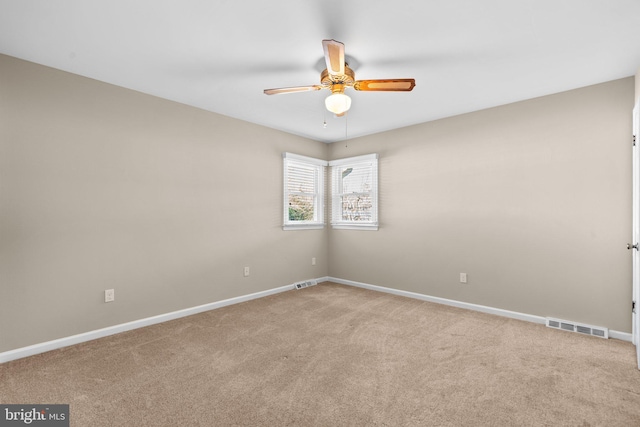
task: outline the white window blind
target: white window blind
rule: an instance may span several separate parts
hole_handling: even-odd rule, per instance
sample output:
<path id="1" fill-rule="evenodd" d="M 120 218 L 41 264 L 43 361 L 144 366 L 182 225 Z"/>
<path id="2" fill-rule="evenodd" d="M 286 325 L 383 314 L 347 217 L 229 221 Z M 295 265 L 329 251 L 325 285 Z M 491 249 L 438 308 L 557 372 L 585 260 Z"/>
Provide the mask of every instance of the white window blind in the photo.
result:
<path id="1" fill-rule="evenodd" d="M 324 194 L 326 161 L 284 152 L 283 156 L 284 170 L 284 215 L 283 226 L 285 230 L 291 229 L 320 228 L 324 227 Z"/>
<path id="2" fill-rule="evenodd" d="M 377 172 L 378 158 L 377 154 L 367 155 L 337 160 L 329 162 L 331 168 L 332 196 L 331 223 L 334 228 L 378 229 L 378 205 Z"/>

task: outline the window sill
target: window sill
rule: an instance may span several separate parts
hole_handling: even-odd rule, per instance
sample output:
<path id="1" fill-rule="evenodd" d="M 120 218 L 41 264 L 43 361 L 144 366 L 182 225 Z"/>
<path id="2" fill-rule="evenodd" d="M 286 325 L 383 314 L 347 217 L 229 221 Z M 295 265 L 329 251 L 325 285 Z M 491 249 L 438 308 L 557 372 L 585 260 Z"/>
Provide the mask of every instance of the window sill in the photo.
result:
<path id="1" fill-rule="evenodd" d="M 323 224 L 290 224 L 282 226 L 284 231 L 299 230 L 306 230 L 323 229 L 325 225 Z"/>
<path id="2" fill-rule="evenodd" d="M 378 228 L 378 224 L 332 224 L 332 228 L 335 229 L 341 229 L 358 230 L 377 231 L 379 227 Z"/>

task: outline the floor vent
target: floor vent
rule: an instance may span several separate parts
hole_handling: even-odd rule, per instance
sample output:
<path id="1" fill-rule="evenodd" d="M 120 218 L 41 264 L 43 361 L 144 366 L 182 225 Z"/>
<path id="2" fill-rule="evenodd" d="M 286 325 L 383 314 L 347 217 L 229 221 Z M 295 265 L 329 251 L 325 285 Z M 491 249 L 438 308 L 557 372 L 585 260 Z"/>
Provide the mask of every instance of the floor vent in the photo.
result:
<path id="1" fill-rule="evenodd" d="M 562 320 L 550 318 L 546 318 L 546 326 L 551 328 L 574 332 L 586 335 L 590 335 L 602 338 L 608 338 L 608 328 L 593 326 Z"/>
<path id="2" fill-rule="evenodd" d="M 317 284 L 317 281 L 315 280 L 306 280 L 308 281 L 304 281 L 295 283 L 294 284 L 295 289 L 300 289 L 315 285 Z"/>

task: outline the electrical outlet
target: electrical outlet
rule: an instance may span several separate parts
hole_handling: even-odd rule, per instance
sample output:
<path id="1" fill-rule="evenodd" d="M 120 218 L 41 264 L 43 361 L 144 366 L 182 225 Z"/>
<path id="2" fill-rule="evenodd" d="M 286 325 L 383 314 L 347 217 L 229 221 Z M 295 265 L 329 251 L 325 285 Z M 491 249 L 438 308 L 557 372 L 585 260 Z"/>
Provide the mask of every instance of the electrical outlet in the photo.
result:
<path id="1" fill-rule="evenodd" d="M 244 277 L 248 277 L 250 274 L 250 267 L 246 266 L 245 268 L 244 266 Z"/>
<path id="2" fill-rule="evenodd" d="M 106 290 L 105 291 L 105 302 L 113 302 L 115 298 L 115 296 L 114 289 L 108 289 Z"/>
<path id="3" fill-rule="evenodd" d="M 316 265 L 316 258 L 314 257 L 312 258 L 311 259 L 311 265 L 314 266 Z"/>
<path id="4" fill-rule="evenodd" d="M 460 273 L 460 283 L 467 283 L 467 274 L 465 273 Z"/>

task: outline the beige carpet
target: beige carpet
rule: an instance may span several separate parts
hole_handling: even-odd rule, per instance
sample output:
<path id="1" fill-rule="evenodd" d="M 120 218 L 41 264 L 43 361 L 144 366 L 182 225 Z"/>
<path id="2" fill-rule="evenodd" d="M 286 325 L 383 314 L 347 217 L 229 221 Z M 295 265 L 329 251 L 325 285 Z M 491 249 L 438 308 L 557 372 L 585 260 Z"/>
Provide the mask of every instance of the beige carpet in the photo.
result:
<path id="1" fill-rule="evenodd" d="M 538 325 L 336 284 L 325 283 L 298 291 L 291 291 L 0 365 L 0 403 L 70 403 L 71 426 L 372 426 L 640 426 L 640 372 L 635 367 L 635 348 L 629 343 L 583 336 L 554 330 Z"/>

